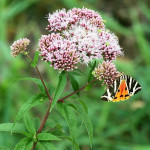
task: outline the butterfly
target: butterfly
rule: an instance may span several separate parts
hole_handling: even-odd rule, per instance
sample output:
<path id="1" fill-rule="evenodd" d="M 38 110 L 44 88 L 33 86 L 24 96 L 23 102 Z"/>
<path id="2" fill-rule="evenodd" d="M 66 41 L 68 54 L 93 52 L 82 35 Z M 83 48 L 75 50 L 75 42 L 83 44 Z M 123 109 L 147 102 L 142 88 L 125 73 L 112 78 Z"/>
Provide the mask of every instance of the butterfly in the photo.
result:
<path id="1" fill-rule="evenodd" d="M 131 76 L 122 74 L 114 81 L 113 86 L 108 87 L 106 92 L 101 97 L 102 100 L 107 101 L 117 102 L 122 101 L 129 99 L 129 98 L 137 93 L 142 89 L 139 83 L 134 79 Z"/>

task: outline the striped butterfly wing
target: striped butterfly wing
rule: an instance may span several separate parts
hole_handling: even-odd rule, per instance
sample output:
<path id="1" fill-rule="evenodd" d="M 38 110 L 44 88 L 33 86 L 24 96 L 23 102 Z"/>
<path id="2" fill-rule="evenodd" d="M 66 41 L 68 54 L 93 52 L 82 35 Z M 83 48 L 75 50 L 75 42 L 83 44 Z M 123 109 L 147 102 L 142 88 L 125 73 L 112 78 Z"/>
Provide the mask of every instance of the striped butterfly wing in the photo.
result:
<path id="1" fill-rule="evenodd" d="M 136 80 L 131 77 L 127 75 L 126 76 L 127 79 L 126 79 L 129 92 L 129 95 L 132 96 L 139 92 L 140 90 L 141 92 L 142 87 L 140 85 Z"/>
<path id="2" fill-rule="evenodd" d="M 103 95 L 101 98 L 103 100 L 107 101 L 111 101 L 115 102 L 123 100 L 122 101 L 129 99 L 131 95 L 132 96 L 134 95 L 141 90 L 141 86 L 140 85 L 136 80 L 131 77 L 127 75 L 122 75 L 117 79 L 115 80 L 112 87 L 107 88 L 107 90 Z"/>
<path id="3" fill-rule="evenodd" d="M 108 88 L 107 89 L 105 93 L 104 93 L 102 97 L 101 95 L 101 100 L 108 101 L 113 101 L 114 98 L 120 84 L 120 78 L 118 78 L 118 79 L 114 81 L 113 85 Z"/>

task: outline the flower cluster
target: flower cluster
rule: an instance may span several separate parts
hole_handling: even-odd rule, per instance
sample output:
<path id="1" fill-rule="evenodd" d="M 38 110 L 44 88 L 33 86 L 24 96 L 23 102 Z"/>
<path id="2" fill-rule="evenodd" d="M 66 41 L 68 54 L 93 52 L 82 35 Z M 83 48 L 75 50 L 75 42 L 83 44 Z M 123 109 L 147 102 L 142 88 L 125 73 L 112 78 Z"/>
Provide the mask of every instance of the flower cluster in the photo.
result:
<path id="1" fill-rule="evenodd" d="M 75 46 L 68 41 L 69 40 L 63 39 L 63 38 L 59 33 L 55 34 L 54 33 L 47 35 L 43 35 L 40 40 L 39 42 L 40 52 L 41 50 L 41 55 L 46 62 L 51 62 L 51 66 L 54 66 L 54 69 L 65 70 L 69 71 L 77 68 L 76 64 L 79 62 L 79 57 L 76 51 L 75 50 Z"/>
<path id="2" fill-rule="evenodd" d="M 96 12 L 92 10 L 85 8 L 79 9 L 81 8 L 73 8 L 73 9 L 68 11 L 67 13 L 65 9 L 63 9 L 58 11 L 58 10 L 52 14 L 49 14 L 48 19 L 49 24 L 46 29 L 50 31 L 55 31 L 53 32 L 60 31 L 73 27 L 71 26 L 73 25 L 78 25 L 81 20 L 84 20 L 89 21 L 94 25 L 101 29 L 104 28 L 104 24 L 101 16 Z"/>
<path id="3" fill-rule="evenodd" d="M 100 63 L 97 68 L 96 67 L 92 74 L 94 75 L 94 78 L 95 76 L 98 80 L 103 81 L 103 85 L 107 85 L 108 87 L 111 86 L 116 78 L 117 77 L 118 77 L 120 73 L 116 70 L 116 66 L 110 61 L 103 61 L 103 63 Z"/>
<path id="4" fill-rule="evenodd" d="M 24 39 L 20 39 L 16 41 L 10 46 L 11 50 L 11 54 L 14 58 L 15 57 L 19 54 L 21 53 L 25 53 L 27 45 L 28 46 L 30 42 L 30 40 L 26 38 L 22 38 Z"/>
<path id="5" fill-rule="evenodd" d="M 74 8 L 68 11 L 64 9 L 57 11 L 52 14 L 49 14 L 48 21 L 49 23 L 46 29 L 51 33 L 48 35 L 43 35 L 39 41 L 39 51 L 41 52 L 40 56 L 41 55 L 45 61 L 50 62 L 52 66 L 56 69 L 69 71 L 77 68 L 77 63 L 79 62 L 87 65 L 94 59 L 98 59 L 111 60 L 115 60 L 117 56 L 122 54 L 122 52 L 119 44 L 118 39 L 115 35 L 106 29 L 104 23 L 100 14 L 92 10 L 85 8 L 79 9 L 81 8 Z"/>

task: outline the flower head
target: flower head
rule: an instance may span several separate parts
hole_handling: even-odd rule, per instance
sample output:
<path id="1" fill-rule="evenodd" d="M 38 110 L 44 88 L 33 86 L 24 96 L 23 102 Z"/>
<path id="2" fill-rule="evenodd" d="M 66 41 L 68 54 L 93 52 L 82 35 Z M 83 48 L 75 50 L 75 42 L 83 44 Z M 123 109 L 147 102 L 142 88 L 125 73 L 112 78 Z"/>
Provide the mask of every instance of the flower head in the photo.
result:
<path id="1" fill-rule="evenodd" d="M 59 31 L 59 32 L 64 30 L 69 29 L 73 26 L 71 25 L 78 25 L 80 21 L 84 20 L 89 21 L 90 21 L 90 23 L 101 29 L 104 29 L 105 27 L 102 18 L 100 14 L 90 9 L 85 8 L 79 9 L 81 8 L 73 8 L 72 10 L 66 11 L 65 9 L 59 10 L 58 10 L 52 14 L 49 14 L 48 19 L 49 24 L 46 29 L 50 31 L 54 31 L 55 32 Z"/>
<path id="2" fill-rule="evenodd" d="M 120 73 L 116 70 L 116 66 L 110 61 L 103 61 L 103 63 L 100 63 L 97 68 L 96 67 L 92 74 L 99 80 L 102 81 L 103 79 L 103 85 L 109 86 L 108 87 L 112 85 L 114 81 L 118 76 Z"/>
<path id="3" fill-rule="evenodd" d="M 64 9 L 55 11 L 55 12 L 49 15 L 48 19 L 49 25 L 48 23 L 47 29 L 51 33 L 48 35 L 43 35 L 40 40 L 39 45 L 39 50 L 41 53 L 41 55 L 45 61 L 51 62 L 55 69 L 64 70 L 71 70 L 76 67 L 77 62 L 79 62 L 87 65 L 94 59 L 98 59 L 111 60 L 115 60 L 117 56 L 122 54 L 118 39 L 114 34 L 107 30 L 105 28 L 104 22 L 100 14 L 90 9 L 85 8 L 79 9 L 81 8 L 74 8 L 67 11 Z M 70 56 L 72 61 L 74 60 L 73 64 L 69 66 L 66 64 L 70 62 Z M 69 60 L 68 62 L 65 60 Z"/>
<path id="4" fill-rule="evenodd" d="M 27 45 L 28 46 L 30 42 L 30 40 L 26 38 L 22 38 L 24 39 L 20 39 L 16 41 L 10 46 L 11 50 L 11 54 L 14 58 L 15 57 L 19 54 L 21 53 L 25 53 Z"/>
<path id="5" fill-rule="evenodd" d="M 79 57 L 76 51 L 75 50 L 75 46 L 69 41 L 65 39 L 58 33 L 56 34 L 53 33 L 48 35 L 43 35 L 40 40 L 39 43 L 39 50 L 41 53 L 41 55 L 46 62 L 50 62 L 52 67 L 53 65 L 54 67 L 54 69 L 64 70 L 69 71 L 77 68 L 77 66 L 76 66 L 79 61 Z"/>
<path id="6" fill-rule="evenodd" d="M 100 46 L 99 48 L 101 52 L 101 56 L 102 55 L 104 60 L 115 60 L 118 55 L 123 55 L 122 50 L 121 52 L 121 48 L 119 44 L 117 36 L 113 33 L 112 33 L 108 30 L 104 30 L 106 31 L 100 31 L 99 37 L 100 41 L 98 42 L 100 42 Z"/>

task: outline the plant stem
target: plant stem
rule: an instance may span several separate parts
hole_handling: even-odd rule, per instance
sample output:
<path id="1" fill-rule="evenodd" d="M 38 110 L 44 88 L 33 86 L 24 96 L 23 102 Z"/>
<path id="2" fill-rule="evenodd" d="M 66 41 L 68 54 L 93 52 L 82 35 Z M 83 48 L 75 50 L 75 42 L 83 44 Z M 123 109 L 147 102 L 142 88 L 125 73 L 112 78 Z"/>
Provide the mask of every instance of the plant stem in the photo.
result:
<path id="1" fill-rule="evenodd" d="M 47 120 L 50 113 L 51 102 L 50 100 L 48 108 L 43 119 L 43 121 L 42 121 L 40 126 L 36 134 L 36 135 L 41 132 Z M 33 146 L 31 150 L 35 150 L 35 149 L 37 142 L 35 142 L 34 141 Z"/>
<path id="2" fill-rule="evenodd" d="M 51 103 L 52 101 L 52 100 L 49 93 L 47 88 L 41 75 L 39 70 L 37 66 L 34 68 L 36 69 L 42 83 L 45 89 L 47 95 L 50 101 Z M 30 57 L 29 55 L 26 55 L 31 62 L 33 62 L 33 61 Z"/>
<path id="3" fill-rule="evenodd" d="M 73 92 L 66 96 L 58 100 L 57 102 L 61 102 L 65 99 L 77 93 L 85 88 L 87 88 L 85 87 L 92 83 L 98 80 L 96 79 L 88 83 L 82 87 L 78 90 Z"/>

